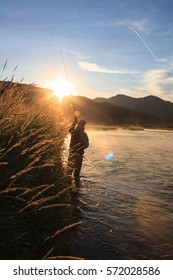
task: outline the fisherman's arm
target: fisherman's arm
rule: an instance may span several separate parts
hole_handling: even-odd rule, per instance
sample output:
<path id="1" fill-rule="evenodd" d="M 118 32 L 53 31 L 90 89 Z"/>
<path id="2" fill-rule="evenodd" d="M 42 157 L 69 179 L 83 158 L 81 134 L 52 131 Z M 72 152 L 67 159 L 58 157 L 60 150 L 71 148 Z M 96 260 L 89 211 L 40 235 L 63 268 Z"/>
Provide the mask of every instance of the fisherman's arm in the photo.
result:
<path id="1" fill-rule="evenodd" d="M 75 116 L 72 124 L 69 130 L 69 133 L 73 133 L 73 132 L 75 129 L 75 127 L 77 123 L 77 117 Z"/>

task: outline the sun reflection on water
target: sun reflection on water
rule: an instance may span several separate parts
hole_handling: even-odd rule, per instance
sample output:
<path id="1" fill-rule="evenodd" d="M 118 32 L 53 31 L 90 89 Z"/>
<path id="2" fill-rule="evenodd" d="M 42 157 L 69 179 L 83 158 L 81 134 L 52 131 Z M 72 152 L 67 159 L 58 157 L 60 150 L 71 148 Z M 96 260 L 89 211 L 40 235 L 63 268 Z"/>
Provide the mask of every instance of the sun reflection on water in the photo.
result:
<path id="1" fill-rule="evenodd" d="M 69 134 L 65 137 L 62 150 L 62 158 L 63 166 L 66 167 L 67 167 L 68 161 L 69 152 L 70 138 L 70 134 Z"/>
<path id="2" fill-rule="evenodd" d="M 169 229 L 169 224 L 167 224 L 166 218 L 168 214 L 165 209 L 163 209 L 161 204 L 159 202 L 148 200 L 139 200 L 139 202 L 137 203 L 135 211 L 140 227 L 145 235 L 147 235 L 150 239 L 156 241 L 154 242 L 158 242 L 163 239 L 166 239 L 166 234 L 168 227 Z"/>

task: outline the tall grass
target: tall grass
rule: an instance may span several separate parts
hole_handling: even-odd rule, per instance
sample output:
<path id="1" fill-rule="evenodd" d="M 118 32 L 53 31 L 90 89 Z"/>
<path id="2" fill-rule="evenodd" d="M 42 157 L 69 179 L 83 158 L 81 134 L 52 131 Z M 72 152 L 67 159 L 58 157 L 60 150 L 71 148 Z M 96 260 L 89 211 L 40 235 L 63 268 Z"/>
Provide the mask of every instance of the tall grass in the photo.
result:
<path id="1" fill-rule="evenodd" d="M 53 103 L 53 100 L 42 105 L 38 104 L 28 104 L 26 95 L 29 86 L 5 81 L 0 83 L 0 249 L 0 259 L 29 259 L 64 258 L 63 255 L 69 255 L 70 249 L 71 236 L 70 229 L 79 224 L 73 221 L 72 208 L 70 203 L 71 187 L 72 186 L 68 185 L 62 160 L 62 150 L 64 138 L 67 134 L 65 124 L 66 120 L 60 105 Z"/>

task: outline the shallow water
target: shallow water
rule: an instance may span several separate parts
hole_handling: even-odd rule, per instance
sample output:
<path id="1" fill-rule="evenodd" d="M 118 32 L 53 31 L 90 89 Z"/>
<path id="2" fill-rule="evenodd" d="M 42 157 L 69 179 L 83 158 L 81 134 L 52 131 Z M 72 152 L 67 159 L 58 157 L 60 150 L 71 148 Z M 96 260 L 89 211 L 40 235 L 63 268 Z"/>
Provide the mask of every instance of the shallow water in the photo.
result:
<path id="1" fill-rule="evenodd" d="M 82 257 L 86 259 L 173 259 L 173 132 L 169 131 L 156 131 L 146 130 L 142 131 L 120 130 L 110 130 L 106 131 L 87 131 L 90 141 L 90 146 L 86 151 L 82 171 L 82 185 L 74 196 L 76 202 L 76 206 L 74 212 L 77 220 L 82 220 L 83 222 L 76 231 L 72 252 L 72 255 Z"/>

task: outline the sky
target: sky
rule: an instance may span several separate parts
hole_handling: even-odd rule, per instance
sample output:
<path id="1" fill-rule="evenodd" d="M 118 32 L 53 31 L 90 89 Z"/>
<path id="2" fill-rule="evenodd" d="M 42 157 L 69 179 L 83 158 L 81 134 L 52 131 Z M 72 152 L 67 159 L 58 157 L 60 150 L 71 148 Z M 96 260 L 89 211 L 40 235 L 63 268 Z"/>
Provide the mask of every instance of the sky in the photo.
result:
<path id="1" fill-rule="evenodd" d="M 24 78 L 23 82 L 36 84 L 40 87 L 47 87 L 50 82 L 63 78 L 70 86 L 75 94 L 85 96 L 89 98 L 102 97 L 108 98 L 118 94 L 125 94 L 135 98 L 154 95 L 166 100 L 173 102 L 173 0 L 147 0 L 143 1 L 135 0 L 32 0 L 1 0 L 0 15 L 0 70 L 1 80 L 5 78 L 11 79 L 14 74 L 14 80 L 19 82 Z M 6 60 L 8 60 L 5 70 L 3 68 Z"/>

